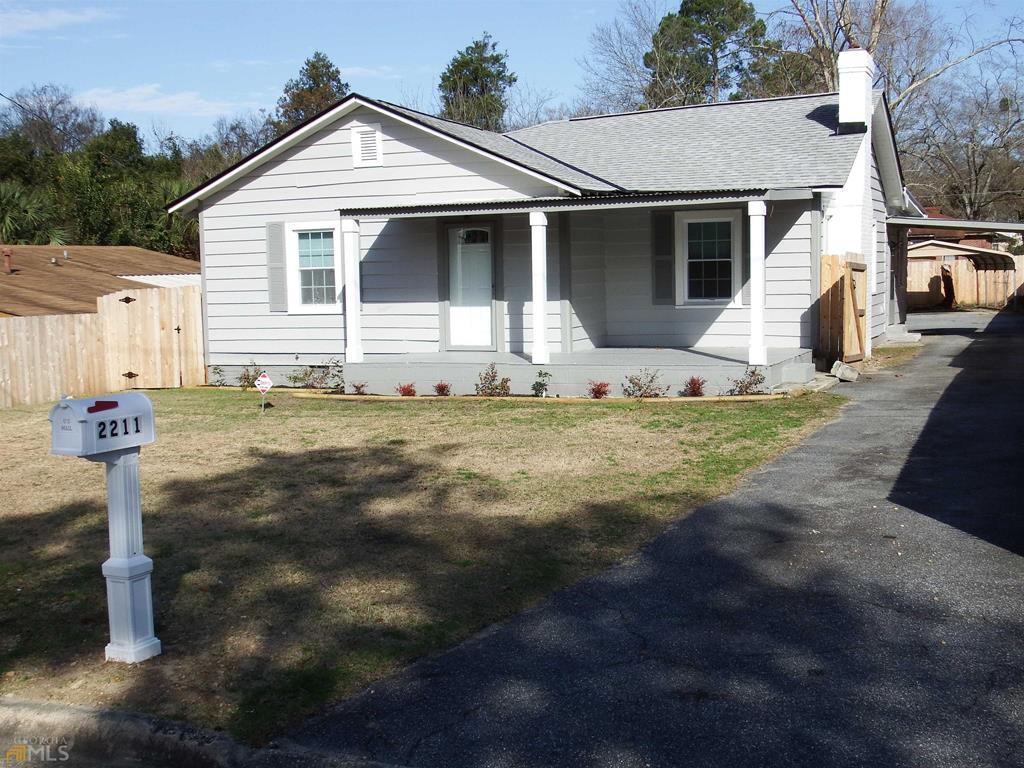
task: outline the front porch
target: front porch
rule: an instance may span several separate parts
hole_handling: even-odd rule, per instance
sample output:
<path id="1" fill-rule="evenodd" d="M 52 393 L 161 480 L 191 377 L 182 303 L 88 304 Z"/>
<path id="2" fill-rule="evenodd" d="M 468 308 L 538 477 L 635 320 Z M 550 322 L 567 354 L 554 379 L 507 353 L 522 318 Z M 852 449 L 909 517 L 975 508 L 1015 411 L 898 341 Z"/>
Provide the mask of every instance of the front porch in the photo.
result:
<path id="1" fill-rule="evenodd" d="M 560 210 L 536 210 L 532 202 L 511 210 L 482 206 L 423 210 L 342 211 L 340 229 L 344 270 L 345 375 L 348 383 L 366 382 L 368 392 L 390 394 L 399 382 L 414 382 L 424 395 L 439 381 L 447 381 L 458 395 L 472 393 L 482 368 L 493 361 L 517 394 L 528 394 L 540 368 L 551 374 L 550 395 L 584 395 L 589 381 L 609 382 L 612 395 L 620 395 L 622 379 L 643 369 L 655 369 L 674 395 L 691 375 L 706 378 L 708 394 L 724 393 L 751 366 L 761 370 L 768 388 L 813 378 L 811 299 L 813 250 L 817 237 L 813 200 L 801 196 L 773 199 L 770 213 L 762 192 L 715 200 L 674 198 L 602 202 L 572 201 Z"/>
<path id="2" fill-rule="evenodd" d="M 748 365 L 748 350 L 744 348 L 605 348 L 553 353 L 547 363 L 536 367 L 525 354 L 487 351 L 453 351 L 434 353 L 365 355 L 363 361 L 346 363 L 345 373 L 348 384 L 366 382 L 369 393 L 392 394 L 398 383 L 414 382 L 419 394 L 431 394 L 433 385 L 442 380 L 450 383 L 453 394 L 473 394 L 480 372 L 491 362 L 495 363 L 500 377 L 509 376 L 513 394 L 529 394 L 539 369 L 552 373 L 548 391 L 551 396 L 585 396 L 589 381 L 604 381 L 611 385 L 610 396 L 621 396 L 621 385 L 626 376 L 645 368 L 659 371 L 662 386 L 669 386 L 669 395 L 676 395 L 690 376 L 706 378 L 706 395 L 726 394 L 733 380 L 742 376 Z M 803 383 L 815 375 L 810 349 L 768 348 L 766 364 L 758 367 L 766 378 L 765 389 L 774 389 L 784 384 Z"/>

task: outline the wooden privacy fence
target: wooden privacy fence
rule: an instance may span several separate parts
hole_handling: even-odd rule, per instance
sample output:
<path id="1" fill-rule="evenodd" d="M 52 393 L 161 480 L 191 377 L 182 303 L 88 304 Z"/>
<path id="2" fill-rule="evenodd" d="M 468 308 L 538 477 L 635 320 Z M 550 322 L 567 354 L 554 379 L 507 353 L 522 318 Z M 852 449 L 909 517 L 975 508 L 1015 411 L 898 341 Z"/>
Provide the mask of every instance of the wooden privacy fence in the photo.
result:
<path id="1" fill-rule="evenodd" d="M 866 265 L 853 254 L 846 257 L 825 254 L 821 259 L 819 313 L 819 334 L 817 356 L 823 363 L 826 369 L 836 361 L 853 362 L 864 359 L 866 332 L 867 276 Z"/>
<path id="2" fill-rule="evenodd" d="M 78 396 L 135 388 L 166 388 L 204 384 L 206 379 L 202 333 L 201 289 L 197 286 L 125 290 L 98 298 L 96 314 L 73 314 L 0 318 L 0 408 L 55 401 L 63 394 Z"/>
<path id="3" fill-rule="evenodd" d="M 948 267 L 953 281 L 955 299 L 958 305 L 987 307 L 1002 309 L 1014 295 L 1024 297 L 1024 257 L 1008 255 L 1007 262 L 1013 261 L 1015 268 L 995 268 L 977 267 L 969 260 L 941 261 L 926 259 L 911 259 L 908 264 L 908 307 L 912 309 L 935 307 L 941 305 L 944 299 L 941 271 L 943 267 Z"/>

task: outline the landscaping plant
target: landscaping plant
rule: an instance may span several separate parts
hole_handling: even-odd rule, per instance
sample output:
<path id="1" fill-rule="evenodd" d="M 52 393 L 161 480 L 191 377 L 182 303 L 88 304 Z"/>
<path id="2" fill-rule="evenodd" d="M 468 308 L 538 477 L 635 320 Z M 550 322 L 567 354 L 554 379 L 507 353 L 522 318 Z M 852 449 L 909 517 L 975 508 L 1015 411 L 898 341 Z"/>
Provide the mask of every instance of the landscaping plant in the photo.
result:
<path id="1" fill-rule="evenodd" d="M 249 365 L 244 366 L 237 378 L 238 385 L 244 390 L 255 387 L 255 382 L 261 372 L 254 360 L 250 360 Z"/>
<path id="2" fill-rule="evenodd" d="M 218 365 L 211 367 L 209 375 L 210 375 L 210 384 L 213 386 L 226 386 L 226 379 L 223 367 Z"/>
<path id="3" fill-rule="evenodd" d="M 627 376 L 622 386 L 623 396 L 633 398 L 655 398 L 664 396 L 669 388 L 660 384 L 660 371 L 643 368 L 639 373 Z"/>
<path id="4" fill-rule="evenodd" d="M 548 392 L 549 382 L 552 376 L 551 373 L 540 369 L 537 373 L 535 382 L 531 386 L 531 388 L 535 397 L 546 397 Z"/>
<path id="5" fill-rule="evenodd" d="M 344 392 L 344 379 L 342 363 L 335 358 L 331 358 L 325 365 L 309 366 L 287 376 L 287 380 L 295 387 L 328 390 L 335 392 Z"/>
<path id="6" fill-rule="evenodd" d="M 729 395 L 739 395 L 764 394 L 763 386 L 765 382 L 765 376 L 756 368 L 748 367 L 742 377 L 730 380 L 733 385 L 728 392 Z"/>
<path id="7" fill-rule="evenodd" d="M 610 383 L 606 382 L 602 382 L 590 381 L 588 384 L 587 393 L 590 398 L 595 399 L 603 399 L 608 396 L 610 389 Z"/>
<path id="8" fill-rule="evenodd" d="M 496 366 L 492 361 L 479 375 L 479 380 L 475 387 L 476 394 L 479 396 L 496 397 L 507 397 L 511 395 L 510 384 L 510 377 L 505 377 L 499 378 Z"/>
<path id="9" fill-rule="evenodd" d="M 691 376 L 687 381 L 684 387 L 679 394 L 684 397 L 700 397 L 705 395 L 704 388 L 708 380 L 698 376 Z"/>
<path id="10" fill-rule="evenodd" d="M 357 395 L 364 395 L 368 394 L 366 390 L 367 384 L 366 382 L 353 382 L 352 385 L 353 393 Z"/>
<path id="11" fill-rule="evenodd" d="M 414 397 L 417 395 L 414 382 L 409 383 L 399 383 L 396 387 L 396 392 L 403 397 Z"/>
<path id="12" fill-rule="evenodd" d="M 451 395 L 451 388 L 449 383 L 445 381 L 440 381 L 433 386 L 435 394 L 440 397 L 447 397 Z"/>

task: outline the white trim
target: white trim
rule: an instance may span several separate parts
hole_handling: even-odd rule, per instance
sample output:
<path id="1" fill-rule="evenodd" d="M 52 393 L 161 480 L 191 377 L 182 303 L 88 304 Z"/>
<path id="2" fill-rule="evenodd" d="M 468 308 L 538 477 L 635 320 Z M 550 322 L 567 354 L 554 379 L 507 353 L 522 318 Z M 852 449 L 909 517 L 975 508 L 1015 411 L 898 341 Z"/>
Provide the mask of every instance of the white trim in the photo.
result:
<path id="1" fill-rule="evenodd" d="M 742 244 L 743 236 L 741 211 L 735 209 L 724 209 L 720 210 L 676 211 L 674 223 L 675 284 L 676 307 L 719 307 L 736 308 L 742 306 Z M 710 223 L 713 222 L 727 222 L 731 224 L 732 246 L 732 299 L 689 299 L 688 294 L 688 256 L 687 225 L 691 223 Z"/>
<path id="2" fill-rule="evenodd" d="M 168 208 L 168 213 L 175 213 L 189 207 L 196 201 L 214 194 L 263 163 L 280 154 L 314 133 L 359 107 L 363 107 L 418 129 L 428 134 L 445 140 L 475 154 L 487 158 L 575 195 L 582 196 L 580 189 L 537 171 L 531 169 L 400 115 L 356 96 L 352 96 L 307 124 L 282 141 L 258 151 L 230 172 L 198 188 L 190 195 Z"/>
<path id="3" fill-rule="evenodd" d="M 351 125 L 350 130 L 351 154 L 353 167 L 376 167 L 383 166 L 383 144 L 381 127 L 379 123 L 366 123 L 356 122 Z M 373 132 L 375 147 L 375 158 L 371 160 L 364 160 L 361 153 L 361 142 L 359 137 L 368 130 Z"/>
<path id="4" fill-rule="evenodd" d="M 316 221 L 285 221 L 285 261 L 287 273 L 287 285 L 288 315 L 342 314 L 342 305 L 340 299 L 343 283 L 343 274 L 341 252 L 341 231 L 339 219 Z M 299 277 L 298 242 L 298 233 L 308 231 L 333 231 L 336 299 L 333 304 L 302 304 L 301 299 L 301 285 Z"/>

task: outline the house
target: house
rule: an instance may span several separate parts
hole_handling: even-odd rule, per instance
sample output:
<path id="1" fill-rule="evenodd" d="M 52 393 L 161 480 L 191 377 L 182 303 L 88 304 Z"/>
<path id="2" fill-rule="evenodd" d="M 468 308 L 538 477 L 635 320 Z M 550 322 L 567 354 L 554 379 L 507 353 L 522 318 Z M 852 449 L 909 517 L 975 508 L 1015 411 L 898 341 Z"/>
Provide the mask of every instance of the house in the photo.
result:
<path id="1" fill-rule="evenodd" d="M 292 368 L 341 359 L 348 382 L 367 381 L 369 392 L 392 393 L 397 382 L 416 381 L 422 391 L 443 378 L 458 392 L 470 392 L 481 368 L 493 360 L 518 392 L 526 392 L 540 367 L 552 374 L 551 393 L 580 395 L 589 380 L 618 381 L 644 367 L 658 370 L 674 391 L 691 374 L 707 377 L 712 390 L 757 365 L 773 386 L 812 378 L 821 253 L 853 254 L 868 264 L 867 350 L 903 321 L 905 227 L 887 227 L 887 216 L 922 216 L 905 189 L 885 99 L 873 87 L 876 69 L 868 52 L 850 49 L 839 56 L 839 93 L 722 103 L 555 121 L 505 134 L 483 131 L 355 93 L 177 200 L 169 211 L 199 215 L 208 364 L 222 367 L 230 378 L 252 360 L 279 382 Z"/>
<path id="2" fill-rule="evenodd" d="M 13 245 L 0 247 L 4 254 L 0 270 L 0 317 L 96 312 L 98 297 L 126 289 L 181 285 L 198 285 L 200 281 L 200 264 L 195 261 L 137 247 L 123 246 L 40 246 Z"/>
<path id="3" fill-rule="evenodd" d="M 926 261 L 938 261 L 945 262 L 968 261 L 977 269 L 1000 270 L 1015 270 L 1015 256 L 1006 250 L 976 246 L 969 243 L 976 240 L 984 243 L 983 239 L 963 238 L 955 241 L 931 239 L 908 243 L 907 257 L 911 262 Z"/>

